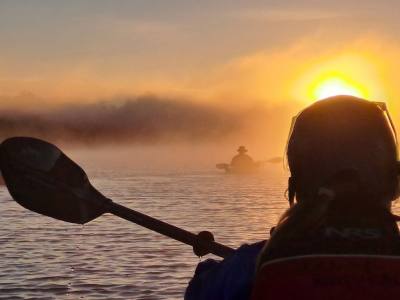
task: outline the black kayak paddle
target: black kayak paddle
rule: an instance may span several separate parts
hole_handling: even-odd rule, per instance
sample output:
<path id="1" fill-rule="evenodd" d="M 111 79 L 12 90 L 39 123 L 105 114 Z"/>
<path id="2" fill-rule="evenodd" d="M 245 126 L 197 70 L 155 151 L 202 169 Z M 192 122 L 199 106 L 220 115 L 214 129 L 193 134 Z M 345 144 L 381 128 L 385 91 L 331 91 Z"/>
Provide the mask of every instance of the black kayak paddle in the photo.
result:
<path id="1" fill-rule="evenodd" d="M 214 237 L 210 232 L 204 231 L 197 235 L 118 204 L 103 195 L 92 186 L 84 170 L 69 158 L 58 148 L 52 144 L 35 138 L 25 137 L 15 137 L 4 140 L 0 147 L 0 168 L 9 191 L 14 200 L 27 209 L 53 218 L 72 223 L 84 224 L 106 213 L 110 213 L 186 244 L 191 245 L 196 255 L 201 256 L 211 253 L 221 257 L 225 257 L 233 253 L 233 249 L 214 241 Z"/>

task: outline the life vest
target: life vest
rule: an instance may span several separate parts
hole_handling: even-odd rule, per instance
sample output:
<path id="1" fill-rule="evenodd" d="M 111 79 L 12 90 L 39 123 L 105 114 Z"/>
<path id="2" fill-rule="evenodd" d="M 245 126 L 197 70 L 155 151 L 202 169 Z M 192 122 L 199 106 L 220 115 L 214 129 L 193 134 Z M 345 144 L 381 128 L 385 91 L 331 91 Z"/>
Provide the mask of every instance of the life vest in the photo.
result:
<path id="1" fill-rule="evenodd" d="M 342 220 L 322 227 L 314 233 L 301 239 L 292 238 L 280 244 L 280 249 L 272 249 L 270 259 L 261 266 L 254 283 L 251 300 L 275 299 L 286 300 L 292 299 L 323 300 L 333 299 L 344 300 L 400 299 L 400 238 L 396 224 L 392 221 L 381 223 L 379 227 L 376 222 L 368 222 L 348 224 Z"/>
<path id="2" fill-rule="evenodd" d="M 307 256 L 299 256 L 269 261 L 263 265 L 254 282 L 251 300 L 272 300 L 276 299 L 283 300 L 300 300 L 304 299 L 311 300 L 376 300 L 380 299 L 391 300 L 397 300 L 400 296 L 400 258 L 395 256 L 361 255 L 311 255 Z"/>

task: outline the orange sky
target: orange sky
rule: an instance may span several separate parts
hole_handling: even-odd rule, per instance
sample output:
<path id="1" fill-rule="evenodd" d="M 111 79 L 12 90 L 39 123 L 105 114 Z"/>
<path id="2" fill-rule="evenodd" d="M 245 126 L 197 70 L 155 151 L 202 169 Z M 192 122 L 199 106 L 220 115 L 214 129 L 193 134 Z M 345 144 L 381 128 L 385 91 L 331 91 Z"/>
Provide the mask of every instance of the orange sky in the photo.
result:
<path id="1" fill-rule="evenodd" d="M 73 101 L 84 102 L 110 98 L 121 95 L 138 95 L 147 93 L 166 96 L 175 96 L 203 101 L 209 101 L 231 105 L 246 106 L 256 103 L 268 106 L 283 103 L 293 103 L 300 107 L 311 103 L 324 94 L 324 88 L 336 81 L 349 87 L 348 92 L 375 101 L 386 101 L 394 114 L 398 115 L 400 94 L 395 76 L 400 66 L 398 44 L 375 36 L 366 36 L 349 43 L 334 45 L 328 49 L 311 38 L 306 38 L 286 48 L 266 51 L 259 50 L 210 67 L 198 68 L 184 74 L 162 74 L 162 69 L 157 74 L 141 72 L 141 76 L 127 72 L 117 73 L 106 78 L 94 70 L 77 70 L 55 74 L 42 74 L 36 79 L 10 78 L 1 80 L 1 89 L 6 96 L 20 95 L 19 100 L 12 103 L 25 105 L 24 93 L 32 94 L 36 97 L 48 99 L 48 101 Z M 333 86 L 331 93 L 335 93 L 337 87 Z M 26 97 L 28 102 L 32 97 Z M 336 92 L 343 92 L 340 88 Z"/>

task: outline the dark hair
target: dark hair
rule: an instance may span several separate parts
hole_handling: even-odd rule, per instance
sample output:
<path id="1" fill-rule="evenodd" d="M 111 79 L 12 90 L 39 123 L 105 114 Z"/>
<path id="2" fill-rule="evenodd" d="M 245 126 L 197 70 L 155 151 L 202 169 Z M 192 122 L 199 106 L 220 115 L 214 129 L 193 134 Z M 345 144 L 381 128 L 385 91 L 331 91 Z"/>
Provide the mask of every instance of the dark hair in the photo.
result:
<path id="1" fill-rule="evenodd" d="M 286 241 L 290 236 L 308 233 L 322 223 L 328 213 L 332 213 L 333 206 L 338 214 L 350 214 L 354 217 L 362 218 L 364 214 L 357 211 L 357 207 L 363 207 L 363 212 L 368 211 L 372 214 L 390 213 L 390 202 L 396 199 L 399 193 L 397 145 L 394 128 L 391 123 L 390 118 L 381 107 L 375 103 L 349 96 L 336 96 L 318 102 L 303 110 L 297 117 L 292 127 L 287 147 L 287 159 L 291 174 L 289 182 L 289 200 L 293 205 L 283 215 L 259 257 L 259 265 L 270 258 L 271 249 L 278 249 L 282 241 Z M 357 185 L 357 193 L 362 193 L 362 197 L 351 197 L 354 204 L 347 201 L 335 206 L 331 197 L 320 197 L 321 188 L 330 188 L 334 194 L 343 182 L 351 182 Z"/>

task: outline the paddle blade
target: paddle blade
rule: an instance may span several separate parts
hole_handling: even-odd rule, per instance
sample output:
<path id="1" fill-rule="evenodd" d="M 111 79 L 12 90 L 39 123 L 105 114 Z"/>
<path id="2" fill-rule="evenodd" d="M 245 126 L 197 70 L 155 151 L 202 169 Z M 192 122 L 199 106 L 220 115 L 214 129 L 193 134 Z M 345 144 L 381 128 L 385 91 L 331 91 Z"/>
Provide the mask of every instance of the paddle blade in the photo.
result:
<path id="1" fill-rule="evenodd" d="M 25 137 L 15 137 L 3 141 L 0 147 L 0 165 L 4 180 L 11 195 L 19 204 L 28 209 L 44 215 L 68 222 L 82 224 L 86 223 L 96 218 L 105 212 L 104 203 L 108 200 L 96 190 L 90 183 L 85 172 L 59 149 L 55 146 L 49 143 L 38 139 Z"/>

